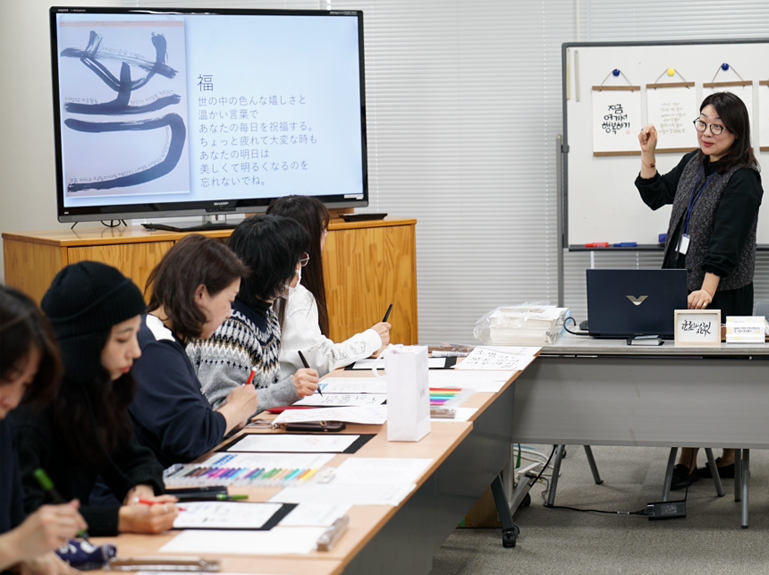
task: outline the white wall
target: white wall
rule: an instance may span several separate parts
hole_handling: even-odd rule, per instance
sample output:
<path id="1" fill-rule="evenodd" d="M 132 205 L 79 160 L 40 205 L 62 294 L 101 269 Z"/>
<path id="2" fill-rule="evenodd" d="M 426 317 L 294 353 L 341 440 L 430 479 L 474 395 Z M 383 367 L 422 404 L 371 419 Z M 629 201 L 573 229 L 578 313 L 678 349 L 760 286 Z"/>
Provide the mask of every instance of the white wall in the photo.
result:
<path id="1" fill-rule="evenodd" d="M 420 342 L 471 341 L 474 323 L 483 313 L 499 305 L 557 297 L 556 137 L 561 131 L 560 44 L 565 42 L 759 37 L 769 32 L 769 2 L 760 0 L 646 0 L 354 0 L 138 0 L 129 2 L 76 0 L 76 5 L 203 5 L 363 10 L 366 29 L 367 100 L 372 211 L 386 211 L 393 217 L 417 217 L 419 324 Z M 0 0 L 0 47 L 7 56 L 0 65 L 0 231 L 66 228 L 56 220 L 48 14 L 49 0 Z M 580 319 L 584 318 L 584 270 L 591 265 L 588 253 L 566 254 L 565 297 Z M 598 254 L 596 267 L 658 267 L 659 255 L 642 254 Z M 756 299 L 769 299 L 769 253 L 761 253 L 757 262 Z"/>
<path id="2" fill-rule="evenodd" d="M 57 223 L 56 206 L 50 42 L 48 10 L 52 5 L 105 6 L 121 4 L 118 0 L 78 0 L 74 2 L 60 2 L 48 0 L 0 0 L 0 53 L 5 54 L 0 63 L 0 192 L 0 232 L 58 229 L 70 226 Z M 4 277 L 4 269 L 0 253 L 0 278 Z"/>

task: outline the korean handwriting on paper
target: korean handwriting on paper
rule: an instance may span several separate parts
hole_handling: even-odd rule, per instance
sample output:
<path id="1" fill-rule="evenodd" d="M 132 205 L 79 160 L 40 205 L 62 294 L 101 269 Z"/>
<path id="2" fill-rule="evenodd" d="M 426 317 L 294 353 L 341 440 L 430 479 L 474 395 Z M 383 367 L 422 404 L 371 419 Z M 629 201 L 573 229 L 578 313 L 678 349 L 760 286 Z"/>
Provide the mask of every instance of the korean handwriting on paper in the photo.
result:
<path id="1" fill-rule="evenodd" d="M 698 335 L 704 335 L 706 336 L 711 334 L 712 322 L 710 321 L 695 322 L 690 320 L 684 320 L 681 326 L 682 331 L 690 332 L 694 332 Z"/>
<path id="2" fill-rule="evenodd" d="M 614 104 L 608 106 L 607 113 L 603 117 L 602 129 L 607 133 L 611 133 L 615 134 L 621 130 L 630 128 L 630 122 L 628 122 L 628 114 L 624 113 L 622 104 Z"/>

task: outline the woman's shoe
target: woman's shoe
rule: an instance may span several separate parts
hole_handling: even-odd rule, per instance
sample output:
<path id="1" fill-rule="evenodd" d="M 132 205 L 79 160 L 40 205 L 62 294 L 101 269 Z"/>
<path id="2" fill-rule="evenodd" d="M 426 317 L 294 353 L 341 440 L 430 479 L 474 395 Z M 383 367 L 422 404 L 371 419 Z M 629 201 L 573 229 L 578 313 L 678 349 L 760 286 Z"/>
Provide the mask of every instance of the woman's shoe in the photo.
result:
<path id="1" fill-rule="evenodd" d="M 671 486 L 670 490 L 679 490 L 687 487 L 699 479 L 699 474 L 696 468 L 689 473 L 688 465 L 678 464 L 673 467 Z"/>
<path id="2" fill-rule="evenodd" d="M 716 459 L 716 464 L 720 478 L 735 478 L 735 464 L 733 463 L 729 465 L 721 466 L 718 465 L 721 460 L 720 457 Z M 711 478 L 713 477 L 709 466 L 707 464 L 704 468 L 699 470 L 699 478 Z"/>

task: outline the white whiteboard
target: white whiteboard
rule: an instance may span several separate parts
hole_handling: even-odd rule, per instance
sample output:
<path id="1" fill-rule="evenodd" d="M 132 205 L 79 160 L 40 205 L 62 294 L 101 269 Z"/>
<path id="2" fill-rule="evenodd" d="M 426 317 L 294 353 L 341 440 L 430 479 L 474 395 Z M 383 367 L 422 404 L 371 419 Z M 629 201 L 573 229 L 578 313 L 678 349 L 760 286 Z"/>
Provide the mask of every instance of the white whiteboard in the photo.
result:
<path id="1" fill-rule="evenodd" d="M 657 246 L 659 233 L 666 233 L 670 214 L 670 205 L 653 212 L 643 203 L 634 183 L 640 169 L 640 147 L 638 155 L 594 156 L 592 145 L 592 114 L 591 93 L 593 86 L 633 84 L 641 86 L 642 127 L 647 123 L 646 84 L 684 81 L 695 83 L 697 107 L 691 111 L 691 122 L 698 117 L 704 83 L 744 80 L 753 82 L 752 117 L 751 134 L 754 150 L 761 166 L 762 183 L 765 190 L 769 189 L 769 151 L 759 152 L 759 134 L 762 122 L 769 123 L 769 114 L 758 114 L 759 82 L 769 80 L 769 38 L 762 39 L 713 43 L 698 42 L 638 43 L 569 43 L 562 46 L 564 93 L 564 143 L 563 147 L 564 185 L 564 245 L 572 249 L 585 249 L 585 244 L 597 242 L 635 242 L 640 246 Z M 759 214 L 758 245 L 769 248 L 769 196 L 765 195 Z M 658 171 L 663 174 L 677 165 L 684 153 L 658 153 L 656 158 Z M 671 67 L 681 74 L 672 78 L 664 72 Z M 717 72 L 722 63 L 729 63 L 730 70 Z M 697 147 L 696 136 L 691 143 L 691 150 Z M 615 77 L 610 72 L 620 70 L 622 75 Z"/>

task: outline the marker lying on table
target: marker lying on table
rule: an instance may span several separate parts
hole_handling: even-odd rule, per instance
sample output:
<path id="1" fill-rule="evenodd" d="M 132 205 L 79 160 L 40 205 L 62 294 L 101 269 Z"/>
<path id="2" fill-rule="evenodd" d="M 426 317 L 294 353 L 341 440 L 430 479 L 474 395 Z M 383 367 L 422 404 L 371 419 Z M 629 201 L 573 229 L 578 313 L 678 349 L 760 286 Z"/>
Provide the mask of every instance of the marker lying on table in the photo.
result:
<path id="1" fill-rule="evenodd" d="M 53 483 L 49 476 L 42 468 L 39 468 L 33 472 L 33 474 L 43 490 L 47 493 L 55 505 L 67 504 L 67 503 L 58 492 L 55 488 Z M 87 531 L 81 530 L 76 534 L 85 541 L 89 541 L 89 537 Z"/>
<path id="2" fill-rule="evenodd" d="M 167 503 L 155 501 L 152 501 L 140 498 L 136 498 L 135 501 L 138 503 L 148 505 L 155 505 L 162 504 L 167 506 L 169 504 Z M 177 506 L 177 510 L 181 512 L 186 510 L 187 509 Z"/>
<path id="3" fill-rule="evenodd" d="M 391 303 L 388 308 L 384 317 L 382 321 L 383 323 L 387 322 L 388 319 L 393 307 L 393 303 Z"/>
<path id="4" fill-rule="evenodd" d="M 298 350 L 298 354 L 305 368 L 310 369 L 310 367 L 306 359 L 300 350 Z M 322 396 L 323 396 L 320 385 L 318 387 L 318 393 Z"/>

